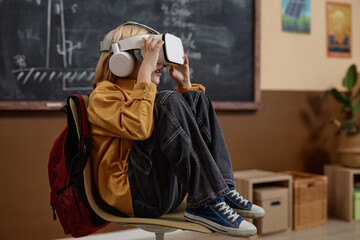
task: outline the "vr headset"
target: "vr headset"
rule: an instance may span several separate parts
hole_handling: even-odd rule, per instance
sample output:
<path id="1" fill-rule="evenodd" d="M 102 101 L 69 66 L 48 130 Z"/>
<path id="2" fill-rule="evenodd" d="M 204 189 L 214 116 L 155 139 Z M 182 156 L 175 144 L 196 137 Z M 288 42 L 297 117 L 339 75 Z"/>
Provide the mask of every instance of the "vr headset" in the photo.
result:
<path id="1" fill-rule="evenodd" d="M 114 52 L 109 61 L 109 68 L 113 74 L 119 77 L 125 77 L 131 74 L 134 69 L 135 61 L 133 57 L 129 51 L 133 50 L 135 56 L 138 61 L 142 62 L 143 56 L 141 48 L 142 42 L 142 38 L 147 38 L 151 35 L 140 35 L 114 42 L 112 40 L 116 29 L 113 29 L 107 36 L 105 40 L 100 43 L 100 51 Z M 181 39 L 169 33 L 161 34 L 155 30 L 145 25 L 134 22 L 128 22 L 122 25 L 134 25 L 142 27 L 146 29 L 150 32 L 155 35 L 154 38 L 159 38 L 165 42 L 160 50 L 158 62 L 165 65 L 182 65 L 184 62 L 184 51 Z"/>

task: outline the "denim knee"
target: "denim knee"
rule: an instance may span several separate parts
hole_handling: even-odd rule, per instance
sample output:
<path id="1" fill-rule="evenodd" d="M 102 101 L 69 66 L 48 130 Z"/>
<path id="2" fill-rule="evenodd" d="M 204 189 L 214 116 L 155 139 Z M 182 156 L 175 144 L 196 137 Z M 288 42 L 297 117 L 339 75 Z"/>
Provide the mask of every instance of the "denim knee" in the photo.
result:
<path id="1" fill-rule="evenodd" d="M 158 103 L 162 103 L 161 104 L 166 102 L 171 95 L 176 94 L 178 93 L 176 91 L 168 90 L 165 90 L 158 92 L 156 95 L 155 101 Z"/>
<path id="2" fill-rule="evenodd" d="M 173 106 L 177 104 L 185 102 L 184 100 L 185 100 L 181 94 L 176 91 L 166 90 L 157 93 L 156 97 L 155 102 L 165 107 L 169 105 Z"/>
<path id="3" fill-rule="evenodd" d="M 203 106 L 207 106 L 211 105 L 211 101 L 210 99 L 204 92 L 196 90 L 190 90 L 188 91 L 187 91 L 182 94 L 183 98 L 187 101 L 192 110 L 195 111 L 197 106 L 200 104 L 197 103 L 201 103 L 200 105 Z"/>

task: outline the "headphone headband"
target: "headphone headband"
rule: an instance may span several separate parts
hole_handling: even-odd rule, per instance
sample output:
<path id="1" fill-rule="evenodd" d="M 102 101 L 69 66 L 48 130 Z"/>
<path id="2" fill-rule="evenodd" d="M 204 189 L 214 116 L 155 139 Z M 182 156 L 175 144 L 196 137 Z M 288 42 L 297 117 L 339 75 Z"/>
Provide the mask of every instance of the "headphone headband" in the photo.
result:
<path id="1" fill-rule="evenodd" d="M 105 40 L 100 42 L 100 50 L 103 51 L 107 51 L 111 52 L 112 51 L 112 47 L 111 47 L 114 42 L 112 40 L 115 32 L 117 28 L 116 28 L 109 32 Z M 147 30 L 151 33 L 156 35 L 160 34 L 159 32 L 147 26 L 146 25 L 131 21 L 127 21 L 127 22 L 119 26 L 132 25 L 142 27 Z"/>

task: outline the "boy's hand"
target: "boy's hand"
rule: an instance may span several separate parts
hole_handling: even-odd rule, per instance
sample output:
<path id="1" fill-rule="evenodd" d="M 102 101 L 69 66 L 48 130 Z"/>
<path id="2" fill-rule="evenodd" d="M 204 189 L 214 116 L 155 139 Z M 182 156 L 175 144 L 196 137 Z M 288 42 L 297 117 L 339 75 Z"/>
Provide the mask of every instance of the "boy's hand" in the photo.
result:
<path id="1" fill-rule="evenodd" d="M 190 75 L 189 64 L 188 58 L 186 54 L 184 54 L 184 64 L 182 65 L 171 66 L 169 70 L 170 75 L 171 77 L 176 83 L 179 88 L 186 87 L 191 87 Z"/>
<path id="2" fill-rule="evenodd" d="M 159 57 L 159 51 L 161 47 L 164 43 L 161 39 L 157 38 L 154 38 L 154 35 L 150 35 L 147 39 L 143 38 L 142 41 L 142 51 L 144 59 L 143 60 L 139 70 L 138 77 L 138 82 L 146 81 L 150 82 L 151 80 L 151 75 L 156 69 L 157 62 Z"/>

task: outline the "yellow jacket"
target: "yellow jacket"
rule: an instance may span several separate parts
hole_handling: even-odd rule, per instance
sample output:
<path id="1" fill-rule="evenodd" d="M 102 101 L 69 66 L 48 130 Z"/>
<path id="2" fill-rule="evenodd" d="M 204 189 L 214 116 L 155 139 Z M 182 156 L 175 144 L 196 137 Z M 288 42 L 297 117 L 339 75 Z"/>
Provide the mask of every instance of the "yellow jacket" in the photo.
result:
<path id="1" fill-rule="evenodd" d="M 87 117 L 90 124 L 92 143 L 92 158 L 95 182 L 101 197 L 108 204 L 116 208 L 128 216 L 134 216 L 132 202 L 129 180 L 127 176 L 128 164 L 128 157 L 134 140 L 145 140 L 151 136 L 153 128 L 153 110 L 155 97 L 157 92 L 155 84 L 146 82 L 135 83 L 135 80 L 118 79 L 116 84 L 106 81 L 99 82 L 94 90 L 90 95 L 87 111 Z M 201 84 L 194 84 L 189 88 L 177 89 L 181 93 L 187 90 L 206 90 Z"/>

